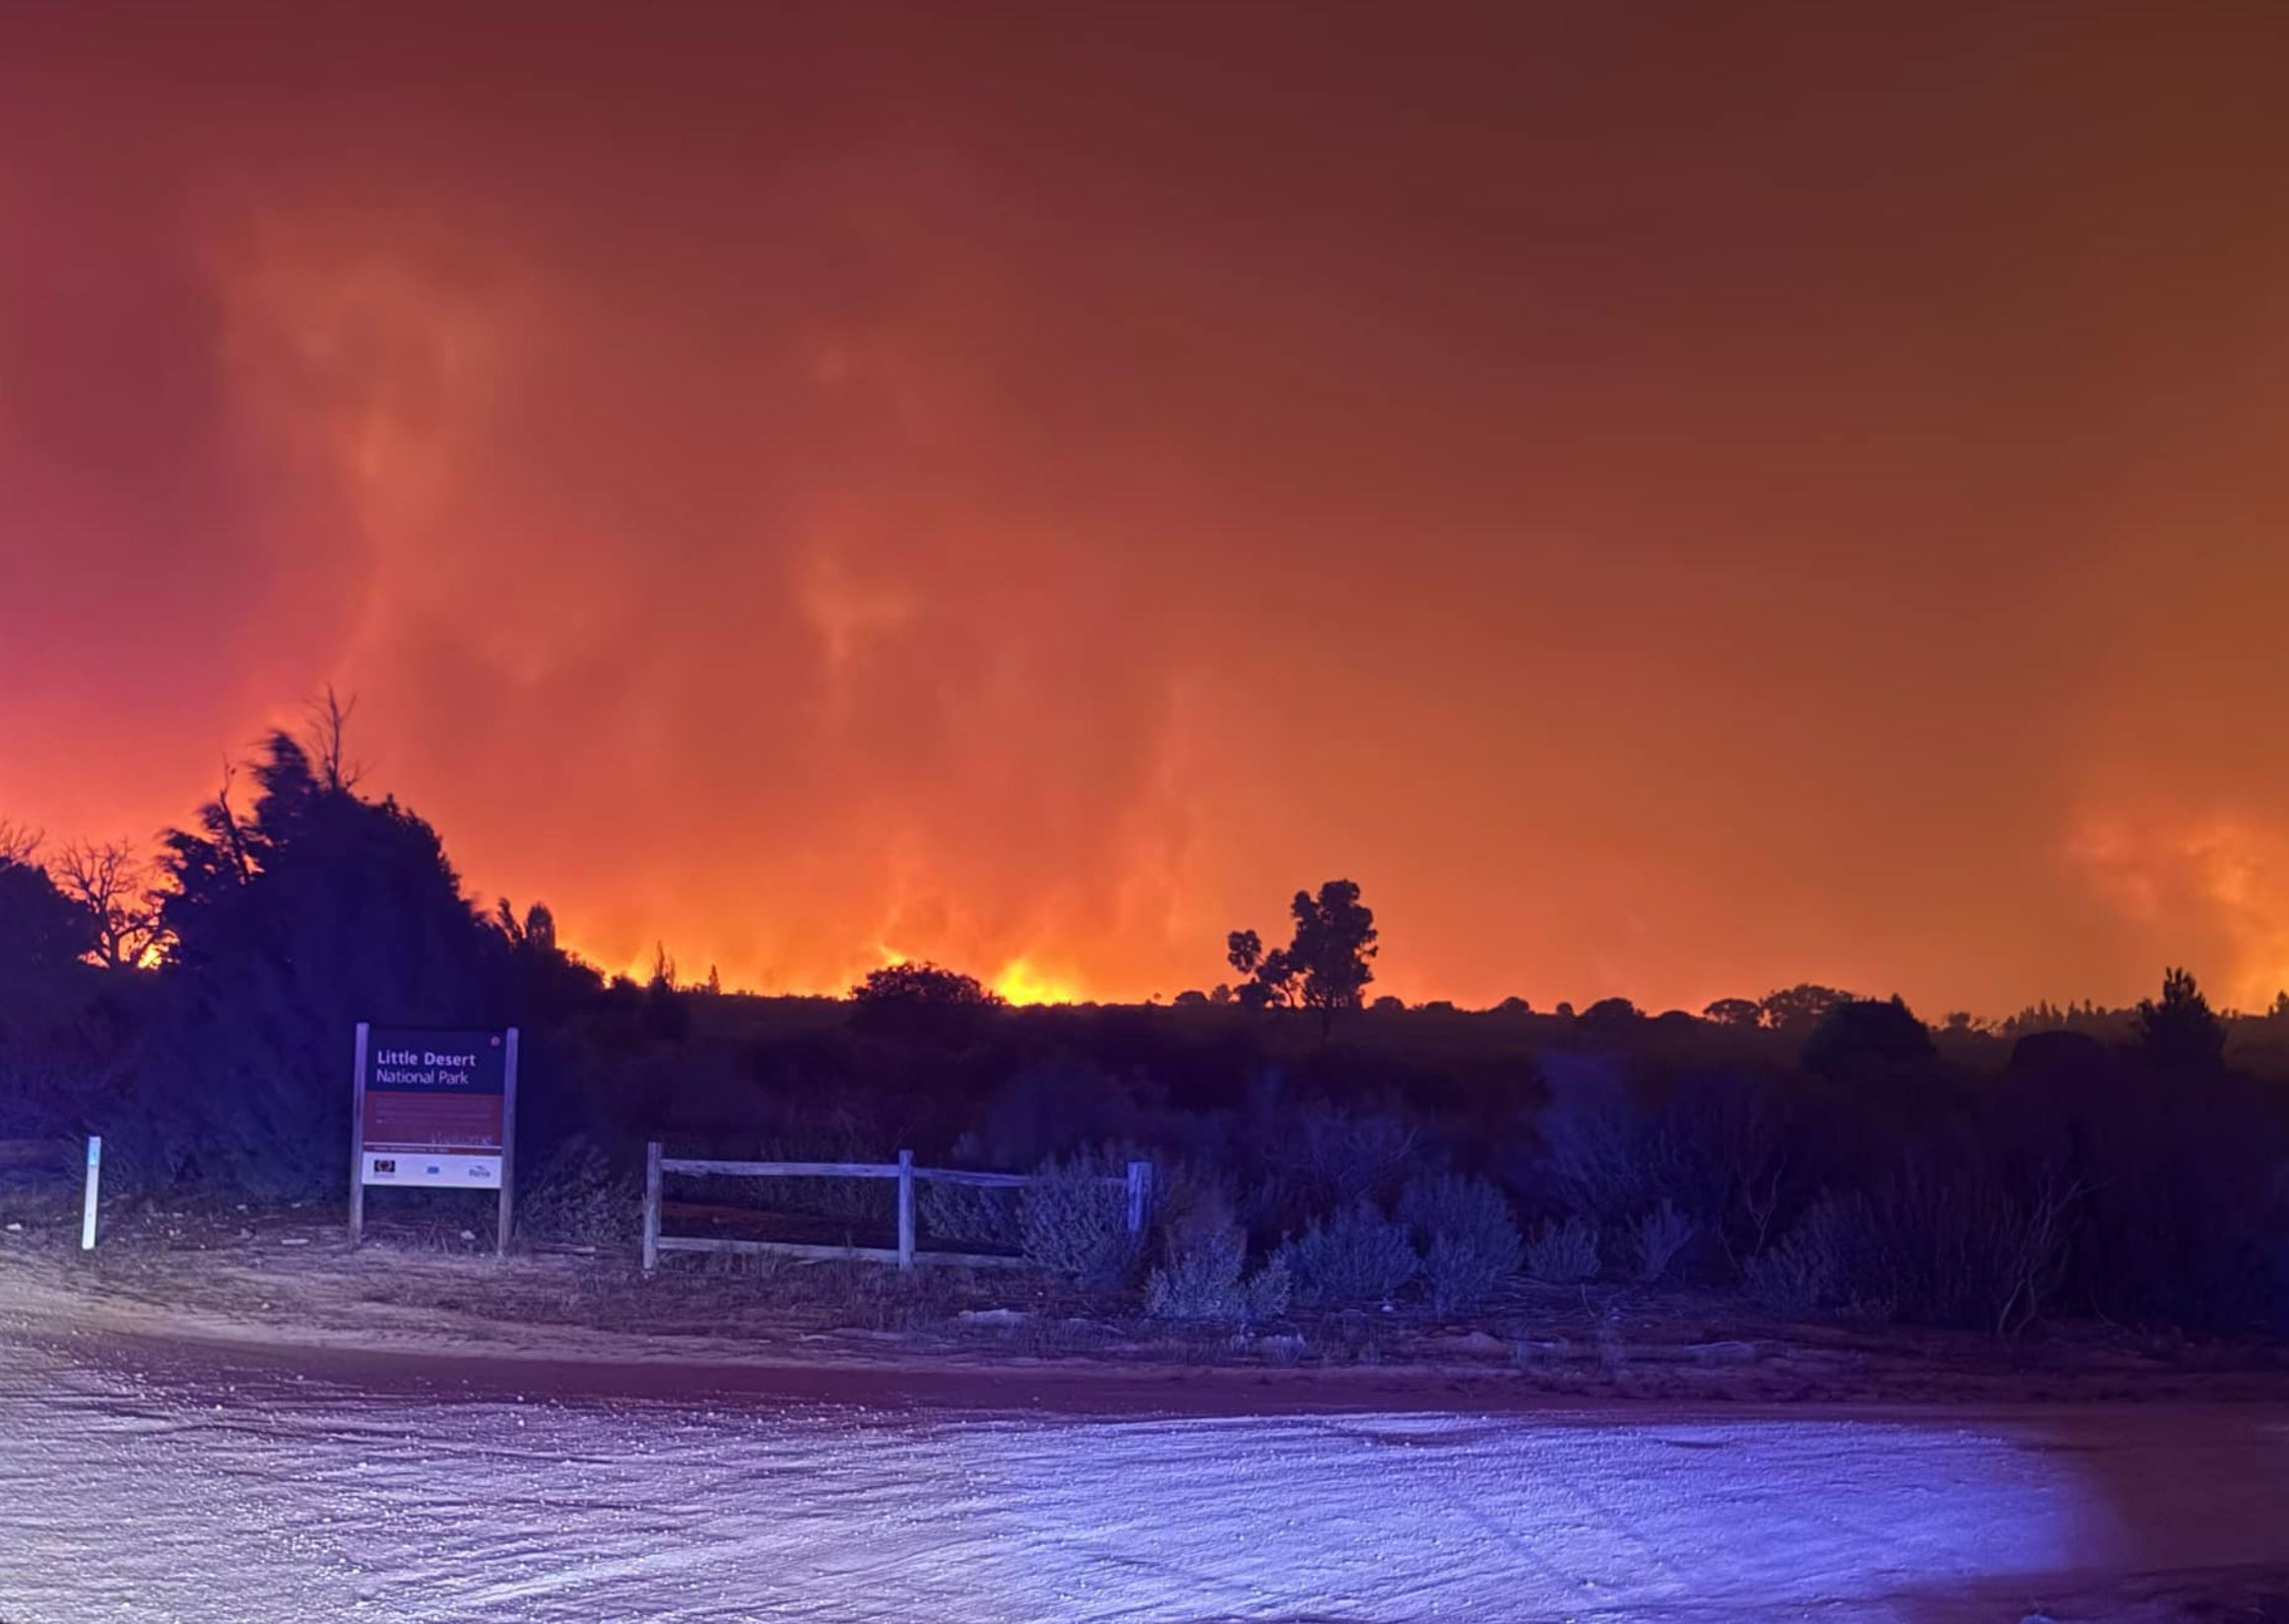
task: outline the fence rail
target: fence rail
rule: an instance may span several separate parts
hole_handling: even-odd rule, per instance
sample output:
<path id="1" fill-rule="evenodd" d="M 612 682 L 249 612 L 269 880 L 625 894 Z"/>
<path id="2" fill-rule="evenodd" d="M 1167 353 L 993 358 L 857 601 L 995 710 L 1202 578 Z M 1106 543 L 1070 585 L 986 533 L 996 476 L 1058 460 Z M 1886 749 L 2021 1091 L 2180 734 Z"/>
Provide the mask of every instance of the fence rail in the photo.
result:
<path id="1" fill-rule="evenodd" d="M 1035 1175 L 914 1166 L 911 1150 L 900 1150 L 894 1163 L 813 1162 L 704 1159 L 665 1156 L 660 1141 L 648 1143 L 642 1221 L 642 1267 L 646 1273 L 654 1271 L 663 1251 L 773 1254 L 813 1260 L 856 1260 L 890 1263 L 907 1269 L 919 1263 L 981 1267 L 1020 1265 L 1023 1260 L 998 1255 L 917 1250 L 913 1186 L 922 1181 L 996 1189 L 1022 1189 L 1038 1181 Z M 662 1233 L 663 1181 L 667 1173 L 752 1178 L 884 1179 L 896 1181 L 897 1243 L 895 1248 L 843 1246 L 707 1237 L 674 1236 Z M 1131 1161 L 1124 1175 L 1101 1175 L 1101 1182 L 1125 1188 L 1127 1224 L 1132 1235 L 1143 1235 L 1148 1206 L 1153 1166 L 1147 1161 Z"/>

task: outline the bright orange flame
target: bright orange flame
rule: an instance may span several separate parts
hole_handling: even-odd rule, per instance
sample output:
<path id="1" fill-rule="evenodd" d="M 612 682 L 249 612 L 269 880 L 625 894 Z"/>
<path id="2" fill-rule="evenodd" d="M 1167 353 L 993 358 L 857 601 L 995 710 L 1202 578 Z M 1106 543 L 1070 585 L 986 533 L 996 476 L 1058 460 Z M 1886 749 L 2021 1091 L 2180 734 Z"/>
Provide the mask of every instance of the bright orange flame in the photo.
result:
<path id="1" fill-rule="evenodd" d="M 1013 1005 L 1038 1005 L 1073 1004 L 1081 1001 L 1082 993 L 1077 984 L 1040 969 L 1021 956 L 1009 961 L 992 982 L 993 990 Z"/>

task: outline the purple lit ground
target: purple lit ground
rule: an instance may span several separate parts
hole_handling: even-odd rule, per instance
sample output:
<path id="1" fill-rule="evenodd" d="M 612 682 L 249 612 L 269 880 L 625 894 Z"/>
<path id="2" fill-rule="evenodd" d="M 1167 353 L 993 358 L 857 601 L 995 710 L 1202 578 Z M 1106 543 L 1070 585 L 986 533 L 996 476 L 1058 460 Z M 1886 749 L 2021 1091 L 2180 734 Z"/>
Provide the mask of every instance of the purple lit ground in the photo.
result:
<path id="1" fill-rule="evenodd" d="M 444 1366 L 379 1383 L 198 1352 L 82 1341 L 0 1344 L 0 1611 L 11 1624 L 151 1619 L 215 1624 L 294 1619 L 480 1620 L 1166 1621 L 1609 1620 L 2167 1618 L 2191 1595 L 2244 1597 L 2220 1618 L 2275 1616 L 2249 1596 L 2289 1587 L 2289 1415 L 2256 1406 L 1774 1413 L 1636 1406 L 1537 1413 L 1089 1414 L 711 1393 L 670 1398 L 674 1378 L 607 1397 L 514 1365 Z"/>

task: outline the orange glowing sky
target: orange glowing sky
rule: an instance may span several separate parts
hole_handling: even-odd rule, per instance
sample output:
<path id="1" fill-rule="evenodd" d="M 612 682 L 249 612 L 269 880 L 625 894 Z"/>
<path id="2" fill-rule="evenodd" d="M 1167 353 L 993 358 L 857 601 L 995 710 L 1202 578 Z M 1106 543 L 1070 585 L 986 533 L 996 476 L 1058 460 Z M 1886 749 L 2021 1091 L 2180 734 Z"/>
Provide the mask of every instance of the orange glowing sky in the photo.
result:
<path id="1" fill-rule="evenodd" d="M 0 812 L 65 834 L 150 834 L 213 789 L 220 760 L 328 681 L 359 696 L 358 753 L 440 829 L 474 890 L 552 902 L 571 942 L 615 968 L 670 952 L 738 986 L 834 989 L 892 952 L 939 957 L 1030 993 L 1133 997 L 1212 983 L 1228 927 L 1275 928 L 1287 893 L 1337 874 L 1361 880 L 1387 941 L 1377 991 L 1476 1003 L 1629 995 L 1657 1008 L 1809 978 L 1997 1013 L 2037 997 L 2129 999 L 2180 959 L 2242 1005 L 2289 980 L 2289 13 L 2268 5 L 2014 7 L 450 5 L 11 7 L 0 66 Z"/>

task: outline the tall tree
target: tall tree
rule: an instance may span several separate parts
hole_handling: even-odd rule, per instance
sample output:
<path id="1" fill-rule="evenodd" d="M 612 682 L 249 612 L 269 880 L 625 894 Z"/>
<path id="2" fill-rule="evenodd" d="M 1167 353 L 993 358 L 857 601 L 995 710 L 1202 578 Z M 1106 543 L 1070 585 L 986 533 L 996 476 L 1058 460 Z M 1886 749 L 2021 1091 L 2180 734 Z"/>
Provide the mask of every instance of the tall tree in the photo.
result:
<path id="1" fill-rule="evenodd" d="M 1234 931 L 1227 937 L 1227 959 L 1245 979 L 1237 990 L 1240 1001 L 1252 1007 L 1299 1005 L 1320 1011 L 1323 1034 L 1330 1029 L 1335 1010 L 1359 1007 L 1373 976 L 1370 961 L 1377 953 L 1377 935 L 1372 912 L 1360 900 L 1359 885 L 1345 878 L 1326 881 L 1317 894 L 1298 890 L 1290 905 L 1296 928 L 1288 948 L 1267 950 L 1255 930 Z"/>
<path id="2" fill-rule="evenodd" d="M 2160 1000 L 2142 1000 L 2137 1007 L 2134 1024 L 2141 1052 L 2159 1071 L 2182 1072 L 2214 1071 L 2221 1067 L 2226 1034 L 2222 1021 L 2215 1015 L 2191 973 L 2182 967 L 2167 967 Z"/>
<path id="3" fill-rule="evenodd" d="M 1288 949 L 1264 949 L 1259 934 L 1253 930 L 1232 931 L 1227 938 L 1227 960 L 1243 978 L 1237 990 L 1237 1000 L 1246 1007 L 1288 1007 L 1295 1002 L 1297 987 L 1295 967 Z"/>
<path id="4" fill-rule="evenodd" d="M 1372 911 L 1360 901 L 1360 888 L 1353 880 L 1338 878 L 1324 882 L 1316 897 L 1300 890 L 1290 903 L 1296 926 L 1288 957 L 1301 978 L 1301 1003 L 1321 1012 L 1323 1033 L 1331 1026 L 1335 1010 L 1359 1008 L 1365 989 L 1373 980 L 1371 961 L 1378 953 L 1378 935 Z"/>
<path id="5" fill-rule="evenodd" d="M 250 769 L 258 793 L 244 813 L 232 803 L 232 775 L 191 827 L 166 834 L 164 864 L 174 884 L 164 899 L 160 921 L 170 932 L 178 1024 L 153 1062 L 168 1070 L 166 1104 L 193 1117 L 184 1140 L 202 1144 L 232 1181 L 265 1193 L 296 1193 L 338 1180 L 346 1136 L 347 1087 L 341 1086 L 352 1027 L 360 1020 L 411 1025 L 478 1025 L 493 1011 L 490 944 L 432 827 L 392 799 L 370 800 L 359 794 L 342 755 L 337 704 L 313 750 L 283 730 L 266 739 Z"/>
<path id="6" fill-rule="evenodd" d="M 1761 1008 L 1766 1024 L 1777 1030 L 1809 1029 L 1833 1007 L 1853 999 L 1850 993 L 1817 984 L 1801 983 L 1790 988 L 1773 992 L 1761 1001 Z"/>
<path id="7" fill-rule="evenodd" d="M 31 994 L 46 987 L 92 950 L 97 936 L 92 916 L 60 888 L 43 867 L 28 859 L 33 847 L 27 845 L 27 858 L 0 856 L 0 982 L 9 984 L 7 990 Z"/>

